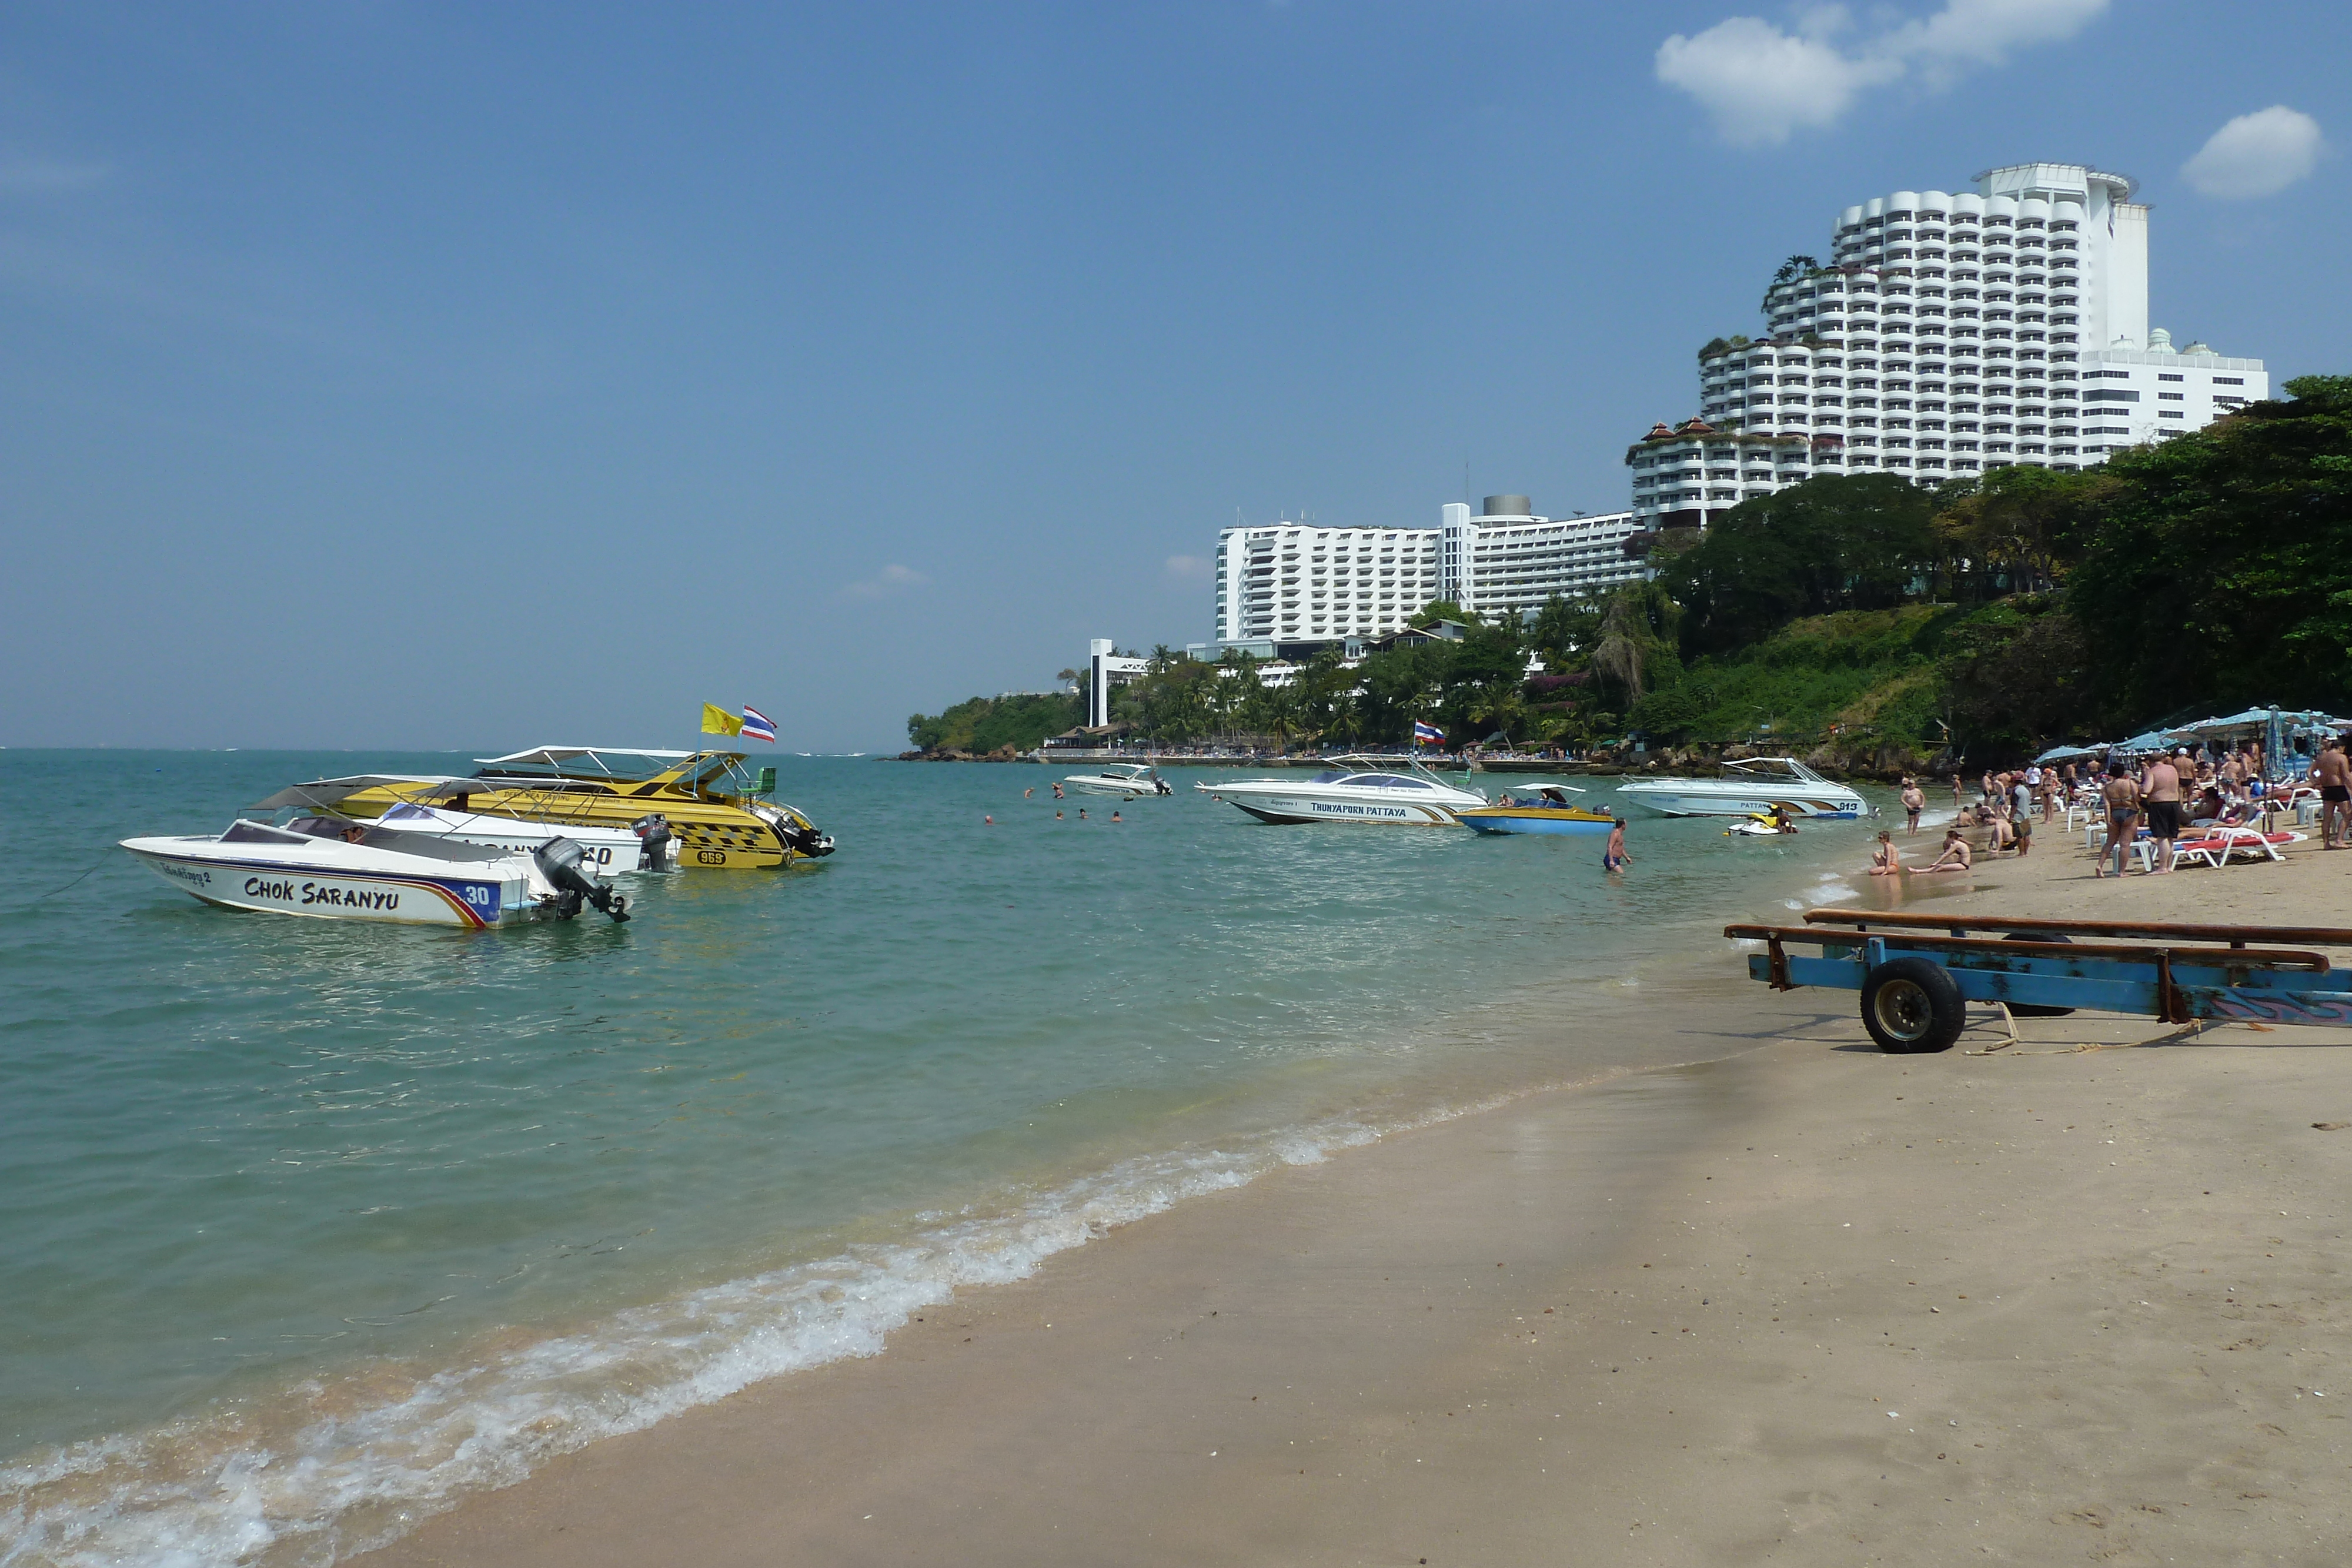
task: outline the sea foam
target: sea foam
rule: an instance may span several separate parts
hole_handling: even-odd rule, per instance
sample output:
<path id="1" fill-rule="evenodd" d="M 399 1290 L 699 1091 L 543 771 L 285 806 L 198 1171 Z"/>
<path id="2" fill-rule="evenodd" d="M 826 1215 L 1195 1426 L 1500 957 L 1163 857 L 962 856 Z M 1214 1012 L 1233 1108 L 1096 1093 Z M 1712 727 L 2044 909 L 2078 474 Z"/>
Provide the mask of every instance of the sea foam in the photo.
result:
<path id="1" fill-rule="evenodd" d="M 1274 1132 L 1234 1147 L 1141 1156 L 1045 1193 L 1011 1214 L 940 1222 L 904 1243 L 870 1246 L 616 1312 L 592 1329 L 509 1347 L 415 1380 L 383 1370 L 300 1385 L 268 1411 L 240 1407 L 135 1434 L 85 1441 L 0 1471 L 0 1568 L 94 1568 L 128 1563 L 182 1568 L 228 1563 L 322 1565 L 387 1542 L 470 1492 L 512 1484 L 549 1459 L 800 1369 L 881 1351 L 887 1333 L 963 1287 L 1013 1281 L 1048 1258 L 1191 1197 L 1243 1185 L 1278 1166 L 1319 1163 L 1329 1152 L 1479 1107 L 1463 1105 L 1429 1113 L 1386 1129 L 1347 1119 Z"/>

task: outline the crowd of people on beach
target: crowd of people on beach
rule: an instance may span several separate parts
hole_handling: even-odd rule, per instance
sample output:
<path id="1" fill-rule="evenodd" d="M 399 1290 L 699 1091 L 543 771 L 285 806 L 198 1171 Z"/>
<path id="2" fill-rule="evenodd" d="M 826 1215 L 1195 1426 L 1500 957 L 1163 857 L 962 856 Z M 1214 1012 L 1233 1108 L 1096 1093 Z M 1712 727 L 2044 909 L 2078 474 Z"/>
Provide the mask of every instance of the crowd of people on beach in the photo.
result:
<path id="1" fill-rule="evenodd" d="M 2137 843 L 2147 842 L 2146 872 L 2157 875 L 2175 870 L 2182 843 L 2238 831 L 2276 839 L 2275 817 L 2306 797 L 2317 797 L 2324 848 L 2352 848 L 2352 759 L 2342 738 L 2331 738 L 2307 764 L 2302 780 L 2281 783 L 2269 779 L 2259 742 L 2231 750 L 2185 746 L 2128 762 L 2041 765 L 1980 775 L 1972 800 L 1964 778 L 1952 779 L 1954 814 L 1933 862 L 1906 866 L 1891 830 L 1877 833 L 1871 875 L 1934 874 L 1970 871 L 1979 850 L 1969 835 L 1980 829 L 1984 853 L 2021 858 L 2031 853 L 2036 822 L 2047 827 L 2063 811 L 2083 811 L 2105 823 L 2106 843 L 2095 874 L 2124 875 Z M 1918 833 L 1927 797 L 1918 779 L 1901 780 L 1907 834 Z"/>

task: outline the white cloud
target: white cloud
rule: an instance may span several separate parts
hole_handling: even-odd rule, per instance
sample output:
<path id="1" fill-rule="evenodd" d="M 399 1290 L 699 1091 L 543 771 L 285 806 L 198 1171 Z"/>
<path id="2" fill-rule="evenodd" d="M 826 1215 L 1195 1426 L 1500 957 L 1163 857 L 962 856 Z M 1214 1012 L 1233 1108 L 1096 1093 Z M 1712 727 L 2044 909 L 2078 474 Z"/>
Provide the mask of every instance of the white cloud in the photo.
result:
<path id="1" fill-rule="evenodd" d="M 1211 574 L 1212 565 L 1209 559 L 1186 555 L 1174 555 L 1167 558 L 1164 570 L 1169 578 L 1187 581 L 1206 580 Z"/>
<path id="2" fill-rule="evenodd" d="M 1864 91 L 1914 74 L 1930 88 L 1948 87 L 1970 68 L 2000 64 L 2017 47 L 2063 42 L 2105 11 L 2109 0 L 1948 0 L 1941 9 L 1845 46 L 1836 40 L 1852 28 L 1852 17 L 1842 5 L 1816 5 L 1800 10 L 1794 33 L 1758 16 L 1732 16 L 1694 36 L 1673 35 L 1659 47 L 1654 66 L 1659 80 L 1690 93 L 1710 112 L 1725 139 L 1740 145 L 1781 144 L 1799 128 L 1827 128 L 1843 116 Z"/>
<path id="3" fill-rule="evenodd" d="M 1902 74 L 1899 62 L 1852 59 L 1821 37 L 1791 36 L 1759 17 L 1732 17 L 1694 37 L 1670 36 L 1655 57 L 1658 79 L 1689 92 L 1710 110 L 1726 139 L 1739 144 L 1780 143 L 1798 127 L 1826 127 L 1843 115 L 1862 89 Z"/>
<path id="4" fill-rule="evenodd" d="M 2312 117 L 2281 104 L 2232 119 L 2215 132 L 2180 171 L 2192 187 L 2205 195 L 2227 199 L 2250 199 L 2270 195 L 2312 174 L 2324 144 L 2320 127 Z"/>
<path id="5" fill-rule="evenodd" d="M 908 567 L 895 563 L 887 565 L 872 577 L 850 582 L 843 591 L 848 598 L 877 598 L 924 585 L 930 580 L 927 576 Z"/>
<path id="6" fill-rule="evenodd" d="M 2013 48 L 2066 41 L 2105 11 L 2109 0 L 1948 0 L 1942 10 L 1925 19 L 1906 23 L 1878 40 L 1876 47 L 1894 56 L 1916 57 L 1927 72 L 1952 71 L 1962 66 L 2002 65 Z"/>

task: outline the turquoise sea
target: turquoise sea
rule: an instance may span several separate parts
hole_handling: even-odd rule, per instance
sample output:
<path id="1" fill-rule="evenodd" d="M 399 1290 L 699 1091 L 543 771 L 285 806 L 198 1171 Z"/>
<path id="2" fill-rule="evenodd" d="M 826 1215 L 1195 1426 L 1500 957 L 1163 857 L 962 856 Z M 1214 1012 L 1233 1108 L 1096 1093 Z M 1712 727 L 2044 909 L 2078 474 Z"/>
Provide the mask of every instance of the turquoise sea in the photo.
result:
<path id="1" fill-rule="evenodd" d="M 637 918 L 466 934 L 227 913 L 172 891 L 110 846 L 132 834 L 216 831 L 245 803 L 298 779 L 374 770 L 465 771 L 458 755 L 0 751 L 0 831 L 15 869 L 0 907 L 0 1564 L 330 1563 L 553 1455 L 800 1366 L 877 1349 L 888 1330 L 959 1285 L 1016 1278 L 1055 1251 L 1187 1197 L 1528 1089 L 1672 1058 L 1611 1022 L 1671 975 L 1730 963 L 1720 925 L 1856 892 L 1870 828 L 1826 823 L 1789 841 L 1730 841 L 1710 823 L 1634 821 L 1631 873 L 1604 876 L 1599 839 L 1482 839 L 1465 831 L 1265 826 L 1176 782 L 1173 800 L 1053 801 L 1045 768 L 780 757 L 780 793 L 841 841 L 837 855 L 806 870 L 627 878 Z"/>

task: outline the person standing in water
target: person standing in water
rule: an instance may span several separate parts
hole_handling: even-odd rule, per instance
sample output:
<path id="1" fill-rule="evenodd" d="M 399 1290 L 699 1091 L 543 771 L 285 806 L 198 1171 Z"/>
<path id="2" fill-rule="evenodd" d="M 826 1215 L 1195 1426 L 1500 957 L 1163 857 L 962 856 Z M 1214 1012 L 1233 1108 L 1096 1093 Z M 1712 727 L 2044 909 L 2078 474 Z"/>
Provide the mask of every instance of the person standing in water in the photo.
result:
<path id="1" fill-rule="evenodd" d="M 1614 819 L 1604 850 L 1604 871 L 1610 873 L 1622 872 L 1630 862 L 1630 855 L 1626 852 L 1625 837 L 1625 819 L 1619 817 Z"/>
<path id="2" fill-rule="evenodd" d="M 1902 781 L 1901 802 L 1906 817 L 1906 831 L 1914 834 L 1917 832 L 1925 802 L 1924 793 L 1916 779 L 1906 775 Z"/>

